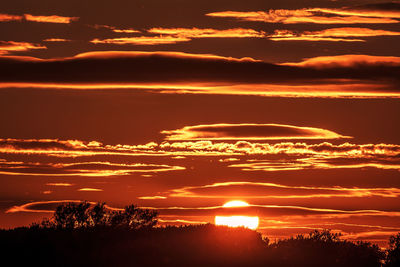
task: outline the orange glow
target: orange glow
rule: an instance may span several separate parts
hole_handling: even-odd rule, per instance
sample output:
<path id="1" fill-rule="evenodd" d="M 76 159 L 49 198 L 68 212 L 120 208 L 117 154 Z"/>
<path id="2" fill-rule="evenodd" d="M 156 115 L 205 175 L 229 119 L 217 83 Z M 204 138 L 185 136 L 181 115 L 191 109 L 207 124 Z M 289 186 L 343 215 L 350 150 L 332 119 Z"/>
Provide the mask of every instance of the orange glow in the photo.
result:
<path id="1" fill-rule="evenodd" d="M 320 31 L 310 31 L 298 32 L 286 30 L 275 30 L 274 34 L 269 35 L 270 40 L 277 41 L 288 41 L 292 40 L 313 41 L 344 41 L 348 42 L 365 41 L 361 39 L 351 39 L 347 37 L 362 37 L 385 36 L 396 36 L 400 35 L 400 32 L 389 31 L 383 30 L 377 30 L 366 28 L 344 27 L 342 28 L 333 28 Z M 343 38 L 337 38 L 339 37 L 345 37 Z"/>
<path id="2" fill-rule="evenodd" d="M 42 41 L 49 42 L 67 42 L 71 41 L 71 40 L 60 38 L 47 38 L 49 39 L 45 39 Z"/>
<path id="3" fill-rule="evenodd" d="M 15 52 L 28 51 L 34 49 L 45 49 L 48 47 L 40 45 L 26 42 L 5 41 L 0 41 L 0 55 L 5 55 L 11 52 Z"/>
<path id="4" fill-rule="evenodd" d="M 280 65 L 294 66 L 316 68 L 323 68 L 346 67 L 351 67 L 363 64 L 370 66 L 384 65 L 385 66 L 400 66 L 400 57 L 388 56 L 380 56 L 360 55 L 346 54 L 348 55 L 328 56 L 324 56 L 309 58 L 297 63 L 284 63 Z"/>
<path id="5" fill-rule="evenodd" d="M 0 14 L 0 22 L 14 21 L 18 21 L 22 20 L 22 16 L 15 15 L 5 14 Z"/>
<path id="6" fill-rule="evenodd" d="M 398 21 L 389 17 L 375 17 L 373 16 L 369 17 L 362 14 L 353 15 L 347 14 L 340 14 L 343 16 L 332 16 L 332 12 L 326 13 L 322 10 L 320 10 L 306 9 L 289 10 L 287 9 L 275 9 L 277 10 L 261 11 L 244 12 L 230 11 L 215 12 L 206 14 L 207 16 L 218 17 L 225 17 L 234 18 L 246 21 L 261 21 L 269 23 L 278 23 L 289 24 L 304 23 L 327 24 L 346 24 L 369 23 L 374 23 L 378 24 L 383 23 L 397 23 Z"/>
<path id="7" fill-rule="evenodd" d="M 165 35 L 165 34 L 188 38 L 243 38 L 256 37 L 261 38 L 265 36 L 265 33 L 261 31 L 261 32 L 251 29 L 237 28 L 222 30 L 207 28 L 208 29 L 192 28 L 153 28 L 148 31 L 150 33 Z"/>
<path id="8" fill-rule="evenodd" d="M 215 224 L 218 225 L 223 225 L 231 227 L 243 227 L 248 228 L 254 230 L 258 228 L 259 222 L 259 217 L 255 216 L 256 217 L 246 216 L 215 216 Z"/>
<path id="9" fill-rule="evenodd" d="M 185 37 L 165 36 L 142 36 L 138 37 L 129 37 L 117 38 L 105 39 L 101 40 L 99 39 L 95 39 L 89 42 L 96 44 L 112 44 L 123 45 L 127 44 L 134 45 L 151 45 L 168 44 L 172 44 L 180 42 L 186 42 L 192 40 L 190 39 Z"/>
<path id="10" fill-rule="evenodd" d="M 234 201 L 230 201 L 224 204 L 223 207 L 245 207 L 250 205 L 246 202 L 238 200 L 232 200 Z"/>
<path id="11" fill-rule="evenodd" d="M 213 124 L 203 125 L 187 126 L 176 130 L 164 131 L 160 132 L 167 135 L 166 140 L 276 140 L 283 139 L 287 140 L 292 139 L 327 139 L 352 138 L 348 136 L 343 136 L 328 130 L 318 128 L 306 127 L 302 127 L 290 125 L 274 124 L 254 124 L 250 123 L 232 124 L 220 123 L 222 124 Z"/>
<path id="12" fill-rule="evenodd" d="M 29 21 L 47 23 L 55 23 L 68 24 L 79 19 L 78 17 L 66 17 L 54 15 L 48 16 L 37 16 L 29 14 L 24 14 L 25 20 Z"/>
<path id="13" fill-rule="evenodd" d="M 242 84 L 234 85 L 193 83 L 189 84 L 170 83 L 166 84 L 147 84 L 143 83 L 129 84 L 85 84 L 63 83 L 29 83 L 21 82 L 15 83 L 7 82 L 5 83 L 0 83 L 0 88 L 40 88 L 90 90 L 109 89 L 146 89 L 165 94 L 206 94 L 229 95 L 247 95 L 268 97 L 313 98 L 350 98 L 354 99 L 361 98 L 369 99 L 378 98 L 400 98 L 400 92 L 392 91 L 390 86 L 383 83 L 379 84 L 358 83 L 350 84 L 312 84 L 308 85 L 258 84 Z M 281 65 L 302 65 L 302 63 L 284 63 Z M 321 67 L 330 65 L 321 63 Z"/>

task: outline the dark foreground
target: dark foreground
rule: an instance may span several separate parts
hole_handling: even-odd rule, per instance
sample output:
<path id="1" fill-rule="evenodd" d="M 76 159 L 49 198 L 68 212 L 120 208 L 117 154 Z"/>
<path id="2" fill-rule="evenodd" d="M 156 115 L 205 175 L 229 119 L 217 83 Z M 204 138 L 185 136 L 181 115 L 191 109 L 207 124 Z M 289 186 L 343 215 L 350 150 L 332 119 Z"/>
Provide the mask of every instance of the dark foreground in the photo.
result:
<path id="1" fill-rule="evenodd" d="M 281 267 L 286 266 L 365 266 L 398 266 L 399 262 L 386 263 L 386 254 L 376 246 L 369 243 L 354 243 L 340 240 L 337 236 L 328 231 L 314 232 L 307 236 L 300 236 L 280 241 L 275 244 L 270 244 L 257 232 L 240 228 L 219 227 L 212 225 L 195 226 L 156 228 L 144 228 L 135 230 L 100 227 L 76 229 L 50 229 L 34 227 L 0 231 L 0 240 L 3 248 L 1 252 L 3 264 L 6 259 L 12 260 L 10 266 L 277 266 Z"/>

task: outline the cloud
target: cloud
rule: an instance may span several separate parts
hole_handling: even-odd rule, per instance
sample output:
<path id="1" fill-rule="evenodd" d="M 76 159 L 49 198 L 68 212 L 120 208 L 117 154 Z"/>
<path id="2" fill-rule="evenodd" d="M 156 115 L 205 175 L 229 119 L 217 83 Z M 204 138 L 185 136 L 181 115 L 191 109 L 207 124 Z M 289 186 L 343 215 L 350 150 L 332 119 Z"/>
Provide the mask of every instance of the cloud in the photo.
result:
<path id="1" fill-rule="evenodd" d="M 55 210 L 57 206 L 67 203 L 79 203 L 84 202 L 81 200 L 52 200 L 48 201 L 39 201 L 29 202 L 18 206 L 14 206 L 7 210 L 6 213 L 26 212 L 41 213 L 53 213 Z M 123 210 L 123 209 L 111 207 L 107 205 L 105 205 L 106 208 L 112 210 Z M 95 202 L 87 202 L 93 205 L 98 204 Z"/>
<path id="2" fill-rule="evenodd" d="M 400 32 L 389 31 L 383 30 L 377 30 L 366 28 L 362 28 L 345 27 L 341 28 L 336 28 L 328 29 L 320 31 L 310 31 L 298 32 L 286 30 L 275 30 L 274 34 L 268 36 L 270 40 L 279 41 L 289 41 L 293 40 L 314 41 L 337 41 L 354 42 L 365 41 L 362 39 L 353 39 L 355 37 L 364 37 L 387 36 L 399 36 Z M 352 36 L 353 38 L 347 38 Z"/>
<path id="3" fill-rule="evenodd" d="M 252 182 L 221 182 L 212 184 L 200 186 L 188 186 L 181 188 L 171 190 L 165 194 L 170 197 L 209 198 L 220 198 L 225 199 L 229 198 L 248 199 L 298 198 L 313 198 L 352 197 L 383 197 L 396 198 L 400 196 L 400 188 L 347 188 L 338 186 L 334 187 L 299 186 L 292 186 L 272 183 Z"/>
<path id="4" fill-rule="evenodd" d="M 15 21 L 20 21 L 24 18 L 22 16 L 14 15 L 4 14 L 0 13 L 0 22 Z"/>
<path id="5" fill-rule="evenodd" d="M 69 42 L 72 40 L 60 38 L 47 38 L 49 39 L 45 39 L 42 41 L 47 42 Z"/>
<path id="6" fill-rule="evenodd" d="M 165 199 L 168 197 L 162 196 L 141 196 L 143 197 L 138 197 L 138 199 L 147 200 L 152 200 L 161 199 Z"/>
<path id="7" fill-rule="evenodd" d="M 46 163 L 16 162 L 0 160 L 0 174 L 7 175 L 17 175 L 40 176 L 72 176 L 95 177 L 102 177 L 126 175 L 137 173 L 152 173 L 179 170 L 183 170 L 186 168 L 179 166 L 173 166 L 162 164 L 149 164 L 141 163 L 127 164 L 104 162 L 90 162 L 68 163 Z"/>
<path id="8" fill-rule="evenodd" d="M 116 33 L 140 33 L 141 31 L 130 28 L 126 29 L 120 29 L 116 27 L 107 25 L 101 25 L 95 24 L 97 25 L 91 26 L 97 29 L 103 28 L 108 29 Z"/>
<path id="9" fill-rule="evenodd" d="M 130 45 L 151 45 L 174 44 L 180 42 L 187 42 L 197 38 L 264 38 L 266 33 L 250 29 L 237 28 L 222 30 L 207 28 L 208 29 L 192 28 L 158 28 L 152 28 L 146 31 L 149 34 L 154 34 L 147 36 L 123 37 L 104 39 L 93 39 L 90 43 L 99 44 Z M 117 28 L 105 25 L 99 25 L 96 27 L 101 27 L 108 28 L 117 33 L 139 33 L 141 32 L 131 29 L 117 29 Z"/>
<path id="10" fill-rule="evenodd" d="M 78 189 L 78 191 L 89 192 L 99 192 L 104 191 L 103 189 L 91 188 L 82 188 Z"/>
<path id="11" fill-rule="evenodd" d="M 180 129 L 174 130 L 165 130 L 160 133 L 167 135 L 165 140 L 271 140 L 294 139 L 327 139 L 350 138 L 328 130 L 318 128 L 294 126 L 290 125 L 272 124 L 258 124 L 245 123 L 241 124 L 214 124 L 206 125 L 186 126 Z"/>
<path id="12" fill-rule="evenodd" d="M 391 2 L 389 3 L 384 3 L 353 6 L 346 6 L 339 8 L 321 8 L 317 7 L 313 8 L 293 9 L 271 9 L 267 11 L 247 11 L 243 12 L 237 11 L 227 11 L 215 12 L 206 14 L 207 16 L 218 17 L 227 17 L 247 21 L 259 21 L 269 23 L 298 24 L 296 23 L 334 24 L 374 24 L 397 23 L 400 16 L 400 4 L 396 2 Z"/>
<path id="13" fill-rule="evenodd" d="M 28 14 L 24 14 L 24 17 L 26 21 L 40 22 L 43 23 L 51 23 L 68 24 L 79 19 L 78 17 L 67 17 L 55 15 L 47 16 L 39 16 Z"/>
<path id="14" fill-rule="evenodd" d="M 213 55 L 191 54 L 175 52 L 109 52 L 95 52 L 80 54 L 74 57 L 57 59 L 38 59 L 23 57 L 0 57 L 0 87 L 41 87 L 94 89 L 109 88 L 146 88 L 160 91 L 164 93 L 176 93 L 239 94 L 270 96 L 336 97 L 400 97 L 400 92 L 397 85 L 399 81 L 398 71 L 400 67 L 396 65 L 377 65 L 368 61 L 361 62 L 355 66 L 340 66 L 333 69 L 326 68 L 318 69 L 305 66 L 283 65 L 273 64 L 248 58 L 232 58 Z M 63 69 L 63 73 L 58 72 L 59 68 Z"/>
<path id="15" fill-rule="evenodd" d="M 99 40 L 101 39 L 94 39 L 89 42 L 96 44 L 104 44 L 125 45 L 153 45 L 168 44 L 172 44 L 180 42 L 186 42 L 191 40 L 191 39 L 183 37 L 167 36 L 141 36 L 139 37 L 130 37 L 114 38 Z"/>
<path id="16" fill-rule="evenodd" d="M 246 207 L 231 207 L 227 208 L 220 206 L 186 207 L 142 207 L 140 208 L 157 209 L 162 217 L 174 216 L 176 218 L 182 218 L 182 216 L 206 216 L 244 214 L 257 214 L 265 217 L 264 219 L 279 217 L 284 221 L 288 218 L 284 216 L 298 216 L 304 219 L 317 218 L 321 219 L 338 218 L 359 217 L 370 216 L 383 217 L 385 216 L 400 217 L 400 212 L 394 211 L 370 210 L 347 210 L 337 209 L 315 208 L 300 206 L 270 205 L 250 205 Z M 29 202 L 18 206 L 14 206 L 6 211 L 6 213 L 25 212 L 53 212 L 58 205 L 71 202 L 76 203 L 83 202 L 80 200 L 54 200 L 50 201 L 39 201 Z M 114 210 L 122 210 L 118 208 L 107 206 L 107 208 Z M 92 204 L 96 202 L 88 202 Z"/>
<path id="17" fill-rule="evenodd" d="M 314 144 L 286 142 L 274 143 L 274 144 L 249 141 L 239 141 L 234 143 L 224 142 L 201 141 L 189 142 L 163 142 L 158 146 L 166 152 L 195 151 L 199 154 L 203 152 L 213 153 L 218 153 L 221 155 L 277 155 L 277 154 L 314 156 L 329 157 L 368 158 L 384 156 L 393 157 L 400 155 L 400 145 L 388 144 L 353 144 L 349 143 L 335 144 L 325 142 Z"/>
<path id="18" fill-rule="evenodd" d="M 174 36 L 193 39 L 194 38 L 261 38 L 265 37 L 265 32 L 259 31 L 252 29 L 237 28 L 221 30 L 217 29 L 208 28 L 204 29 L 196 28 L 153 28 L 147 31 L 150 33 L 164 35 L 172 35 Z"/>
<path id="19" fill-rule="evenodd" d="M 79 17 L 69 17 L 54 15 L 47 16 L 45 15 L 36 15 L 28 14 L 20 15 L 0 14 L 0 22 L 9 21 L 22 21 L 22 20 L 35 22 L 46 23 L 47 23 L 68 24 L 79 19 Z"/>
<path id="20" fill-rule="evenodd" d="M 298 24 L 310 23 L 319 24 L 374 24 L 395 23 L 399 22 L 395 19 L 388 17 L 360 16 L 355 16 L 349 15 L 343 16 L 332 16 L 331 14 L 320 9 L 299 9 L 295 10 L 281 9 L 274 10 L 272 9 L 266 12 L 262 11 L 243 12 L 237 11 L 230 11 L 214 12 L 206 14 L 208 16 L 214 17 L 233 18 L 245 21 L 257 21 L 269 23 Z"/>
<path id="21" fill-rule="evenodd" d="M 345 16 L 357 16 L 366 17 L 389 18 L 400 18 L 400 3 L 396 2 L 387 2 L 389 3 L 368 4 L 349 7 L 345 7 L 337 9 L 331 8 L 315 8 L 309 9 L 310 11 L 321 12 L 325 13 L 330 14 Z"/>
<path id="22" fill-rule="evenodd" d="M 366 65 L 371 66 L 378 67 L 380 66 L 385 67 L 389 66 L 398 67 L 400 66 L 400 57 L 380 56 L 358 55 L 353 55 L 349 55 L 329 56 L 325 56 L 317 57 L 306 59 L 301 62 L 295 63 L 282 63 L 282 65 L 294 66 L 298 66 L 310 68 L 316 68 L 320 69 L 329 68 L 354 68 L 361 67 Z"/>
<path id="23" fill-rule="evenodd" d="M 334 144 L 327 142 L 312 144 L 300 142 L 295 143 L 291 142 L 263 143 L 252 141 L 223 142 L 203 141 L 183 141 L 175 142 L 164 141 L 159 144 L 152 142 L 141 145 L 131 145 L 125 144 L 111 145 L 103 144 L 97 141 L 93 141 L 87 142 L 76 140 L 38 139 L 0 139 L 0 153 L 11 154 L 45 155 L 59 157 L 72 157 L 106 155 L 129 156 L 168 156 L 174 159 L 189 156 L 204 156 L 215 155 L 222 156 L 257 155 L 261 156 L 276 155 L 284 155 L 293 156 L 302 155 L 306 160 L 311 157 L 330 158 L 349 158 L 382 159 L 393 157 L 395 160 L 400 154 L 400 145 L 390 144 L 354 144 L 350 143 Z"/>
<path id="24" fill-rule="evenodd" d="M 6 55 L 13 52 L 17 52 L 33 50 L 38 49 L 48 49 L 46 48 L 48 47 L 37 44 L 35 44 L 27 42 L 4 41 L 0 41 L 0 56 L 2 55 Z"/>
<path id="25" fill-rule="evenodd" d="M 298 158 L 290 160 L 250 160 L 246 163 L 228 165 L 232 167 L 240 168 L 244 171 L 286 171 L 308 169 L 349 169 L 358 168 L 360 169 L 371 168 L 400 170 L 400 160 L 396 157 L 386 157 L 382 158 L 376 157 L 374 159 L 370 159 L 362 157 L 346 157 L 341 158 L 333 156 L 331 157 L 304 157 L 299 156 Z"/>
<path id="26" fill-rule="evenodd" d="M 54 186 L 67 187 L 72 186 L 75 184 L 67 183 L 46 183 L 46 185 L 50 186 Z"/>

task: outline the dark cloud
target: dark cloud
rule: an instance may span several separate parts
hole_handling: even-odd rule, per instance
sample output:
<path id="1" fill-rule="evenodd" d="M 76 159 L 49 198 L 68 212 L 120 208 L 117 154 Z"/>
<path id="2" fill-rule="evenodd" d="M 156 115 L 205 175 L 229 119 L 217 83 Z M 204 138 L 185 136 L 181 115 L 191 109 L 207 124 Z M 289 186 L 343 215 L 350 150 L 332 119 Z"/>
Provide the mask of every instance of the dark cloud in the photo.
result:
<path id="1" fill-rule="evenodd" d="M 258 84 L 264 86 L 250 89 L 224 88 L 220 90 L 216 89 L 215 93 L 242 94 L 265 94 L 272 90 L 277 94 L 283 91 L 292 90 L 292 93 L 314 91 L 328 93 L 346 91 L 350 95 L 352 91 L 357 95 L 358 90 L 367 91 L 371 95 L 387 92 L 388 88 L 398 84 L 400 67 L 396 64 L 375 64 L 368 61 L 359 62 L 355 65 L 347 66 L 336 65 L 332 67 L 320 69 L 306 66 L 287 66 L 268 63 L 247 58 L 239 59 L 209 55 L 198 55 L 174 52 L 92 52 L 69 58 L 44 60 L 22 57 L 0 57 L 0 81 L 6 86 L 13 84 L 27 83 L 90 84 L 94 86 L 104 84 L 126 84 L 146 85 L 169 84 L 173 83 L 182 85 L 199 84 L 205 84 L 209 94 L 214 91 L 208 85 L 251 85 Z M 282 87 L 290 84 L 294 85 L 289 88 Z M 312 88 L 313 84 L 319 87 Z"/>

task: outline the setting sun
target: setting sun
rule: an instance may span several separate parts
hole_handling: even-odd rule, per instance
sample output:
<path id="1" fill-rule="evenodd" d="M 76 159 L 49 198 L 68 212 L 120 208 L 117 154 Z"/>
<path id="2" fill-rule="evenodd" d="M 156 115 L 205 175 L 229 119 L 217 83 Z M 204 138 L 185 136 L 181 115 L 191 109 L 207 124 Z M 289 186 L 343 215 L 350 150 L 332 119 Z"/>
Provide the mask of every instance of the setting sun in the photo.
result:
<path id="1" fill-rule="evenodd" d="M 258 228 L 259 222 L 259 217 L 255 216 L 254 217 L 248 216 L 215 216 L 215 224 L 218 225 L 223 225 L 231 227 L 243 227 L 248 228 L 254 230 Z"/>
<path id="2" fill-rule="evenodd" d="M 248 216 L 237 215 L 233 216 L 215 216 L 215 224 L 218 225 L 223 225 L 231 227 L 243 227 L 255 230 L 256 229 L 258 228 L 259 222 L 259 217 L 255 216 Z M 238 200 L 234 200 L 226 203 L 221 207 L 227 208 L 236 207 L 246 207 L 250 206 L 247 202 Z"/>
<path id="3" fill-rule="evenodd" d="M 224 204 L 223 207 L 245 207 L 250 205 L 246 202 L 238 200 L 233 200 L 235 201 L 230 201 Z"/>

